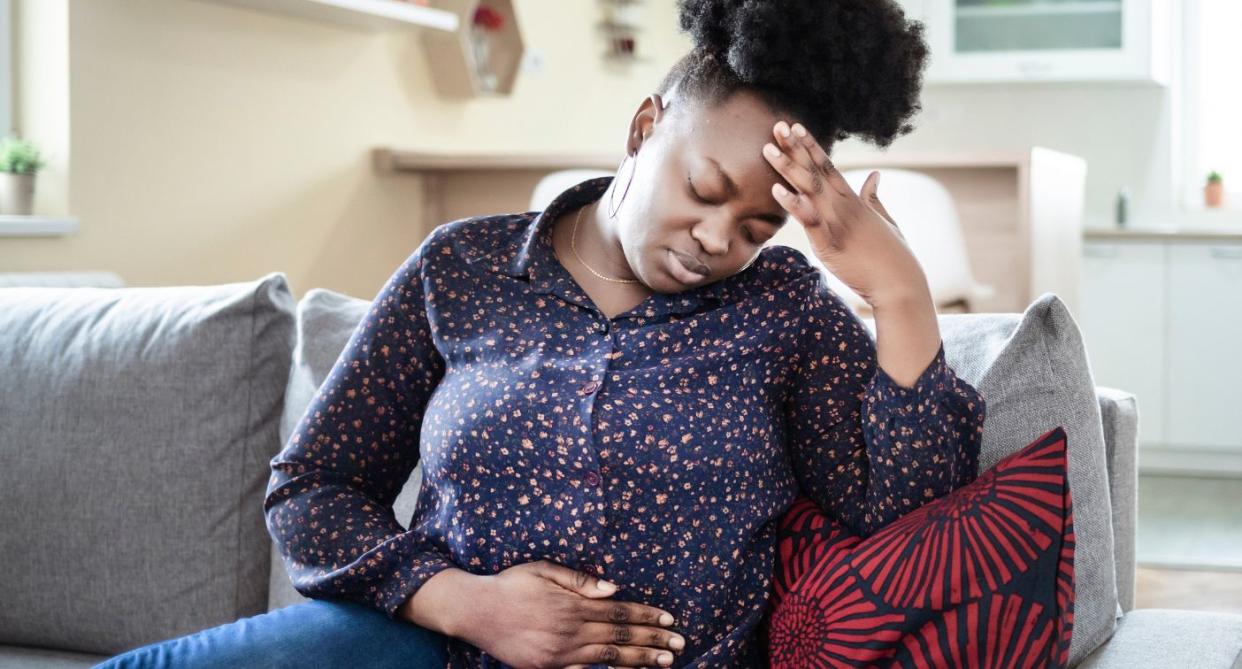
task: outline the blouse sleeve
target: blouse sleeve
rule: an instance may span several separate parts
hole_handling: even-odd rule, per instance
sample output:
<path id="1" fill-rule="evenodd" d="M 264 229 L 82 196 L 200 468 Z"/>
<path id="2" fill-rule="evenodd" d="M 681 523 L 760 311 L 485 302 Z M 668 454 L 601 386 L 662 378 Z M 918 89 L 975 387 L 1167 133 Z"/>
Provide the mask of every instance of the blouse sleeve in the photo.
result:
<path id="1" fill-rule="evenodd" d="M 404 529 L 395 519 L 392 504 L 419 461 L 419 438 L 425 406 L 444 373 L 445 364 L 433 344 L 424 298 L 423 264 L 430 237 L 392 275 L 375 298 L 281 451 L 270 462 L 271 472 L 264 504 L 267 528 L 276 543 L 294 588 L 305 597 L 346 599 L 374 607 L 396 620 L 400 606 L 430 577 L 454 565 L 445 552 Z"/>
<path id="2" fill-rule="evenodd" d="M 857 536 L 868 536 L 898 518 L 976 479 L 985 413 L 985 401 L 975 388 L 957 376 L 945 360 L 944 343 L 910 388 L 898 384 L 877 364 L 875 343 L 861 319 L 820 279 L 807 302 L 797 374 L 785 410 L 789 457 L 800 490 Z"/>

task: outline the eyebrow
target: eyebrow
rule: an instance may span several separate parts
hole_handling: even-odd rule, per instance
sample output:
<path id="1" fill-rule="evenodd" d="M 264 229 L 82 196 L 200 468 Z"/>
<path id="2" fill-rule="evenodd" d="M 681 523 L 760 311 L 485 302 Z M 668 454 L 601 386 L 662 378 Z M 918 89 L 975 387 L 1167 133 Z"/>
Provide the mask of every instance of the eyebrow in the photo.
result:
<path id="1" fill-rule="evenodd" d="M 739 194 L 740 190 L 737 185 L 725 171 L 718 161 L 711 157 L 705 156 L 706 160 L 710 162 L 714 167 L 719 177 L 724 181 L 725 187 L 730 197 L 735 197 Z M 779 228 L 787 219 L 787 214 L 772 214 L 759 214 L 756 217 L 769 223 Z"/>

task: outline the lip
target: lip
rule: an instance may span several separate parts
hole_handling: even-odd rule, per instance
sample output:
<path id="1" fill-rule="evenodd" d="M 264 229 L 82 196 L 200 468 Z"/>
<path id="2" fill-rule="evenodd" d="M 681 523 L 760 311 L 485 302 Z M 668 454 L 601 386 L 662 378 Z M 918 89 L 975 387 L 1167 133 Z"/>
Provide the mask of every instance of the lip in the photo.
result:
<path id="1" fill-rule="evenodd" d="M 669 265 L 671 273 L 681 282 L 687 284 L 693 284 L 701 282 L 707 275 L 691 269 L 682 259 L 681 255 L 669 248 Z"/>

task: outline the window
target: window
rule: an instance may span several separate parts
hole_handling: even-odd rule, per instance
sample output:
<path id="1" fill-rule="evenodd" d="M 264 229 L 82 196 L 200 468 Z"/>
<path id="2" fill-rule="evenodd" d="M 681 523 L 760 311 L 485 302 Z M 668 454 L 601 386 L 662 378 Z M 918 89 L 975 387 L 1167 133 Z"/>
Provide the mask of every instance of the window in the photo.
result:
<path id="1" fill-rule="evenodd" d="M 0 137 L 7 136 L 14 129 L 13 118 L 13 103 L 14 99 L 13 90 L 13 66 L 12 13 L 10 0 L 0 0 Z"/>
<path id="2" fill-rule="evenodd" d="M 1184 58 L 1185 98 L 1182 135 L 1185 143 L 1184 205 L 1188 210 L 1204 209 L 1203 189 L 1209 171 L 1219 172 L 1225 181 L 1225 208 L 1242 211 L 1242 88 L 1237 85 L 1237 63 L 1242 62 L 1242 42 L 1237 35 L 1237 27 L 1242 24 L 1242 3 L 1235 0 L 1185 0 Z"/>

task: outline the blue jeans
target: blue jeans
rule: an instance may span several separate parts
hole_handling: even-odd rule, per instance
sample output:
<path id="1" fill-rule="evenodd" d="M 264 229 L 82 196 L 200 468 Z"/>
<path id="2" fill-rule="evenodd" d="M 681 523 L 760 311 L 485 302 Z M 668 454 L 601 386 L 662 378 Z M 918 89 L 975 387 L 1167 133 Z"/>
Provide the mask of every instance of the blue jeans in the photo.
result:
<path id="1" fill-rule="evenodd" d="M 313 667 L 356 667 L 360 669 L 444 669 L 448 661 L 445 635 L 406 621 L 390 619 L 378 610 L 346 600 L 310 600 L 187 635 L 132 649 L 96 665 L 93 669 L 175 668 L 180 669 L 297 669 Z"/>

